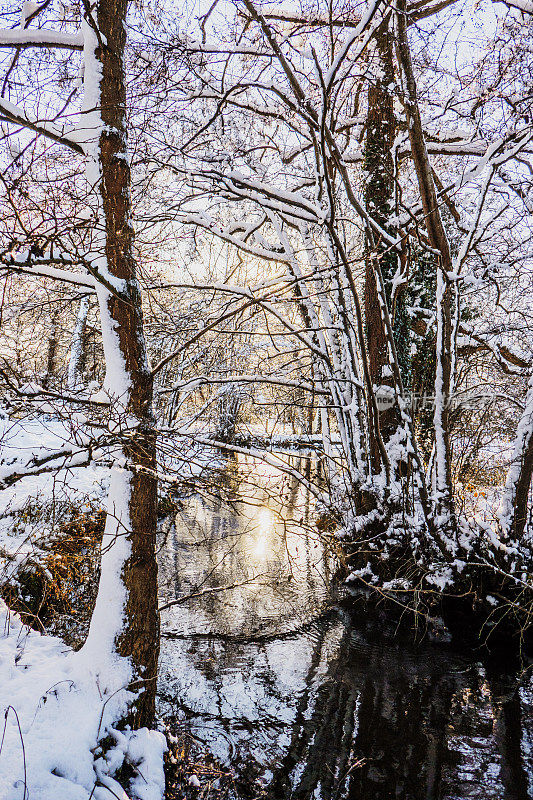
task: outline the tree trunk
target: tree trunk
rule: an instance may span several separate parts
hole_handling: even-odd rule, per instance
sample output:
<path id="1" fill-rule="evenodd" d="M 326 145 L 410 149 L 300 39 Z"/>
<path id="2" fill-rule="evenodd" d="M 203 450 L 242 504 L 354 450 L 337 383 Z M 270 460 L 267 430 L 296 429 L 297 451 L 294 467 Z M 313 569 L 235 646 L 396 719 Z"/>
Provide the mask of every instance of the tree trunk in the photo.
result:
<path id="1" fill-rule="evenodd" d="M 86 327 L 89 304 L 87 297 L 83 297 L 80 303 L 72 339 L 68 369 L 67 385 L 70 390 L 75 390 L 80 382 L 81 375 L 84 369 L 85 357 L 85 345 Z"/>
<path id="2" fill-rule="evenodd" d="M 149 725 L 154 717 L 159 640 L 155 546 L 157 513 L 156 440 L 152 406 L 153 380 L 147 357 L 144 333 L 141 296 L 132 249 L 134 234 L 131 222 L 130 169 L 127 154 L 126 101 L 124 55 L 126 40 L 127 0 L 98 0 L 96 19 L 85 19 L 94 32 L 92 46 L 87 45 L 85 68 L 89 95 L 86 99 L 87 113 L 91 115 L 90 105 L 99 99 L 101 116 L 97 156 L 87 168 L 89 180 L 100 189 L 100 238 L 96 261 L 98 272 L 104 276 L 108 288 L 98 287 L 106 370 L 104 389 L 110 400 L 113 431 L 122 435 L 123 447 L 113 471 L 102 559 L 102 576 L 87 645 L 107 636 L 106 645 L 130 664 L 130 684 L 137 693 L 137 698 L 126 721 L 134 727 Z M 91 99 L 92 84 L 99 81 L 99 97 Z M 117 592 L 121 599 L 120 607 L 115 609 Z M 86 29 L 88 41 L 92 33 Z"/>
<path id="3" fill-rule="evenodd" d="M 416 84 L 413 71 L 405 21 L 405 0 L 401 0 L 397 16 L 398 34 L 398 57 L 405 81 L 405 104 L 412 158 L 414 162 L 427 231 L 430 243 L 440 254 L 437 269 L 436 313 L 437 325 L 435 398 L 434 425 L 435 429 L 436 465 L 436 509 L 442 531 L 449 537 L 453 537 L 456 525 L 451 479 L 451 465 L 449 431 L 449 417 L 452 359 L 452 330 L 451 311 L 452 293 L 448 275 L 452 269 L 452 259 L 449 243 L 442 221 L 419 110 Z"/>
<path id="4" fill-rule="evenodd" d="M 55 374 L 58 337 L 57 325 L 58 311 L 54 310 L 51 315 L 51 319 L 47 350 L 46 371 L 42 382 L 43 388 L 48 388 Z"/>
<path id="5" fill-rule="evenodd" d="M 230 383 L 224 390 L 221 395 L 218 404 L 218 412 L 219 416 L 217 428 L 215 435 L 216 439 L 227 444 L 234 442 L 242 403 L 241 390 L 236 386 Z"/>
<path id="6" fill-rule="evenodd" d="M 505 535 L 513 538 L 518 544 L 522 544 L 528 516 L 529 507 L 528 503 L 533 471 L 533 375 L 530 380 L 523 414 L 519 423 L 516 435 L 512 460 L 509 470 L 500 510 L 500 517 L 502 529 Z"/>
<path id="7" fill-rule="evenodd" d="M 394 194 L 392 149 L 394 141 L 396 125 L 394 111 L 394 100 L 389 87 L 395 83 L 392 56 L 392 38 L 385 21 L 375 35 L 374 48 L 370 57 L 376 72 L 376 78 L 369 84 L 364 167 L 368 174 L 365 186 L 365 202 L 367 211 L 383 229 L 388 230 Z M 373 386 L 391 385 L 391 376 L 387 374 L 390 362 L 386 331 L 383 323 L 377 287 L 374 259 L 379 258 L 383 276 L 386 281 L 393 278 L 397 265 L 397 254 L 385 243 L 377 241 L 374 247 L 367 245 L 365 273 L 365 318 L 370 376 Z M 379 427 L 383 440 L 387 441 L 397 428 L 399 417 L 397 405 L 386 408 L 380 408 Z M 373 427 L 369 425 L 371 462 L 374 470 L 379 471 L 381 464 L 380 450 Z"/>

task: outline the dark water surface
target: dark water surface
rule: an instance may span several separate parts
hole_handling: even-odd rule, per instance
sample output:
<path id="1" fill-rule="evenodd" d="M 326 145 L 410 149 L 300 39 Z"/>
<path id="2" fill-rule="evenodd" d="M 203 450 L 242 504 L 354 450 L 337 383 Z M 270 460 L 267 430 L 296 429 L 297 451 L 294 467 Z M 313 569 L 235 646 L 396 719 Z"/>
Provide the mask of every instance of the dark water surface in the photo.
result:
<path id="1" fill-rule="evenodd" d="M 229 508 L 226 503 L 192 498 L 181 513 L 163 523 L 160 559 L 160 578 L 164 602 L 213 587 L 238 586 L 215 593 L 205 593 L 162 612 L 161 713 L 177 713 L 220 760 L 249 778 L 250 797 L 256 797 L 260 785 L 265 797 L 328 800 L 335 798 L 425 800 L 524 800 L 533 796 L 533 688 L 527 672 L 518 676 L 511 658 L 496 662 L 457 655 L 447 644 L 425 639 L 417 646 L 392 635 L 384 621 L 347 612 L 333 602 L 328 585 L 333 564 L 310 521 L 310 501 L 293 479 L 280 479 L 267 467 L 241 463 L 230 468 L 224 491 L 247 500 Z"/>

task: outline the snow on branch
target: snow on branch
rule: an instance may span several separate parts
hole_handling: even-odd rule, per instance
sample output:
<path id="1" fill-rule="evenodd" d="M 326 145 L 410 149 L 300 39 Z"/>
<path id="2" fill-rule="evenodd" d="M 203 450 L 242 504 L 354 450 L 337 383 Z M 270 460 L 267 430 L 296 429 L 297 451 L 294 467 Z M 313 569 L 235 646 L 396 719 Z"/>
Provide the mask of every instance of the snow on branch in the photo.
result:
<path id="1" fill-rule="evenodd" d="M 126 290 L 125 281 L 110 275 L 104 275 L 94 264 L 83 258 L 73 261 L 61 257 L 45 258 L 36 258 L 31 251 L 15 255 L 11 251 L 0 254 L 0 269 L 4 268 L 14 272 L 54 279 L 82 286 L 95 291 L 99 283 L 113 295 L 124 300 Z M 58 264 L 69 266 L 79 265 L 85 267 L 89 275 L 51 266 L 51 264 Z"/>
<path id="2" fill-rule="evenodd" d="M 201 386 L 209 384 L 224 384 L 228 383 L 232 384 L 245 383 L 262 383 L 280 386 L 281 387 L 296 388 L 316 394 L 327 394 L 327 392 L 315 386 L 304 381 L 293 380 L 288 378 L 265 376 L 259 374 L 255 375 L 244 374 L 240 374 L 229 375 L 221 377 L 206 376 L 200 376 L 174 383 L 170 389 L 164 390 L 160 390 L 160 393 L 167 391 L 184 390 L 193 391 Z"/>
<path id="3" fill-rule="evenodd" d="M 463 170 L 455 181 L 446 185 L 443 189 L 439 189 L 437 197 L 450 196 L 458 192 L 471 182 L 480 178 L 487 168 L 496 169 L 526 151 L 533 139 L 533 129 L 531 124 L 521 128 L 512 130 L 506 135 L 495 140 L 484 147 L 483 152 L 479 159 Z M 418 203 L 400 215 L 399 223 L 401 226 L 408 225 L 414 217 L 423 213 L 422 204 Z M 427 153 L 430 153 L 429 143 L 424 140 Z"/>
<path id="4" fill-rule="evenodd" d="M 223 173 L 213 169 L 203 172 L 204 177 L 212 177 L 238 198 L 249 199 L 256 202 L 262 207 L 303 221 L 316 223 L 324 220 L 325 212 L 306 198 L 300 193 L 273 186 L 236 171 L 231 171 Z"/>
<path id="5" fill-rule="evenodd" d="M 530 0 L 502 0 L 508 7 L 516 9 L 526 14 L 533 14 L 533 2 Z"/>
<path id="6" fill-rule="evenodd" d="M 17 461 L 13 464 L 0 466 L 0 490 L 7 488 L 27 476 L 39 474 L 89 465 L 93 457 L 92 447 L 80 447 L 75 444 L 66 444 L 65 446 L 43 456 L 33 456 L 24 465 Z"/>
<path id="7" fill-rule="evenodd" d="M 305 476 L 298 470 L 293 467 L 278 456 L 262 449 L 251 447 L 243 447 L 205 437 L 200 436 L 194 433 L 189 433 L 174 429 L 173 434 L 178 437 L 182 437 L 186 439 L 193 439 L 195 443 L 209 447 L 218 447 L 223 450 L 250 456 L 270 465 L 281 472 L 294 478 L 314 496 L 319 500 L 322 496 L 322 490 L 318 488 Z"/>
<path id="8" fill-rule="evenodd" d="M 490 352 L 493 356 L 498 364 L 506 374 L 528 375 L 531 369 L 531 364 L 521 353 L 517 352 L 512 343 L 497 343 L 491 342 L 487 336 L 482 333 L 477 332 L 470 326 L 466 323 L 462 321 L 459 325 L 458 331 L 465 337 L 465 341 L 461 341 L 459 345 L 459 350 L 465 354 L 477 350 L 484 350 Z"/>
<path id="9" fill-rule="evenodd" d="M 13 395 L 18 398 L 25 401 L 41 403 L 46 400 L 53 400 L 59 403 L 74 403 L 78 405 L 89 405 L 93 407 L 106 406 L 109 404 L 109 398 L 89 397 L 81 393 L 70 393 L 54 391 L 35 384 L 19 385 L 12 380 L 4 369 L 0 368 L 0 375 L 3 381 Z"/>
<path id="10" fill-rule="evenodd" d="M 288 260 L 284 253 L 274 250 L 268 250 L 248 243 L 244 241 L 239 237 L 229 233 L 227 228 L 221 228 L 209 214 L 203 212 L 196 213 L 183 213 L 178 216 L 179 220 L 185 224 L 190 224 L 200 227 L 224 241 L 251 255 L 267 261 L 276 261 L 280 263 L 288 263 Z"/>
<path id="11" fill-rule="evenodd" d="M 80 144 L 69 137 L 64 129 L 53 122 L 39 119 L 27 113 L 22 109 L 4 98 L 0 98 L 0 120 L 27 128 L 56 142 L 65 145 L 75 152 L 83 155 L 84 151 Z"/>
<path id="12" fill-rule="evenodd" d="M 13 47 L 21 48 L 36 47 L 61 48 L 76 50 L 83 50 L 83 38 L 81 30 L 74 34 L 53 31 L 45 29 L 26 29 L 16 28 L 14 29 L 0 29 L 0 48 Z"/>
<path id="13" fill-rule="evenodd" d="M 21 260 L 12 257 L 0 256 L 0 269 L 5 269 L 14 272 L 39 277 L 49 278 L 81 286 L 91 291 L 95 291 L 95 279 L 91 276 L 52 266 L 45 261 L 40 261 L 36 262 L 29 258 Z M 59 259 L 54 259 L 52 263 L 66 263 Z"/>
<path id="14" fill-rule="evenodd" d="M 263 16 L 268 20 L 273 20 L 290 23 L 300 26 L 314 27 L 343 28 L 349 29 L 358 27 L 360 19 L 350 7 L 347 11 L 338 12 L 338 17 L 322 16 L 318 14 L 308 14 L 304 16 L 288 9 L 286 10 L 279 9 L 273 6 L 271 10 L 263 8 Z M 406 12 L 409 25 L 438 12 L 455 3 L 456 0 L 420 0 L 407 5 Z M 517 0 L 517 2 L 527 2 L 527 0 Z"/>

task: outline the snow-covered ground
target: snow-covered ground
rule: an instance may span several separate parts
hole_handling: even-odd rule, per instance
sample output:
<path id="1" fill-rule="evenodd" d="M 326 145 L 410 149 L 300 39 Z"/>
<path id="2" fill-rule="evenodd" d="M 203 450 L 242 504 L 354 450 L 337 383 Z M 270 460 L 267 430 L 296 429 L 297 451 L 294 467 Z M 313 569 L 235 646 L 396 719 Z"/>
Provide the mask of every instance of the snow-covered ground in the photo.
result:
<path id="1" fill-rule="evenodd" d="M 115 728 L 133 698 L 127 689 L 129 669 L 124 659 L 97 651 L 88 645 L 75 652 L 60 639 L 31 630 L 0 600 L 0 712 L 5 719 L 0 738 L 0 800 L 107 800 L 130 797 L 142 800 L 161 800 L 164 789 L 163 758 L 166 738 L 157 731 L 120 731 Z M 48 537 L 61 507 L 103 506 L 108 486 L 108 469 L 105 463 L 94 462 L 83 467 L 62 469 L 49 473 L 29 475 L 0 491 L 0 580 L 7 581 L 18 570 L 38 555 L 40 543 Z M 22 420 L 0 419 L 0 477 L 23 472 L 34 456 L 46 456 L 78 440 L 81 446 L 85 435 L 79 420 L 62 421 L 42 415 Z M 125 762 L 135 769 L 135 776 L 126 793 L 113 776 Z M 105 753 L 97 748 L 104 739 L 106 743 Z"/>
<path id="2" fill-rule="evenodd" d="M 126 690 L 110 692 L 116 678 L 112 664 L 96 665 L 84 649 L 74 652 L 59 639 L 30 630 L 0 600 L 0 708 L 5 718 L 0 751 L 0 800 L 103 800 L 136 796 L 140 800 L 161 800 L 164 791 L 163 756 L 166 740 L 161 733 L 144 729 L 133 733 L 117 731 L 114 726 L 124 712 L 130 695 Z M 137 770 L 129 796 L 112 777 L 125 761 Z M 114 742 L 105 753 L 98 753 L 98 742 L 109 736 Z"/>

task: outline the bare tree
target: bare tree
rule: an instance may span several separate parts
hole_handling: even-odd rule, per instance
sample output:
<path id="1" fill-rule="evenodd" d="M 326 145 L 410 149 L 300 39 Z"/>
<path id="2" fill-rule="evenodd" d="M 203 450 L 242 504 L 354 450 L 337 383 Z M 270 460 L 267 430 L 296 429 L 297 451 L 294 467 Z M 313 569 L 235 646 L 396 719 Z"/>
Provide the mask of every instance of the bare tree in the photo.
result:
<path id="1" fill-rule="evenodd" d="M 82 272 L 74 271 L 67 260 L 41 248 L 41 259 L 18 252 L 16 263 L 33 274 L 84 284 L 96 292 L 99 302 L 106 370 L 103 389 L 98 399 L 108 404 L 111 435 L 120 442 L 112 472 L 106 528 L 103 544 L 100 588 L 86 647 L 94 656 L 96 665 L 109 657 L 124 657 L 115 677 L 135 692 L 128 721 L 135 726 L 148 724 L 153 720 L 158 656 L 157 572 L 155 557 L 155 539 L 157 492 L 154 419 L 152 409 L 153 382 L 146 351 L 140 291 L 133 252 L 134 233 L 131 222 L 130 175 L 127 146 L 125 58 L 127 0 L 101 0 L 93 6 L 84 1 L 81 27 L 74 33 L 29 28 L 0 31 L 1 44 L 15 49 L 15 62 L 21 48 L 57 48 L 83 50 L 83 104 L 76 129 L 38 119 L 31 108 L 24 109 L 0 98 L 0 113 L 9 124 L 22 127 L 63 146 L 84 159 L 89 204 L 92 208 L 91 247 L 82 260 Z M 14 262 L 13 256 L 7 258 L 7 265 Z M 38 11 L 45 12 L 46 1 Z M 18 250 L 16 241 L 10 251 Z"/>
<path id="2" fill-rule="evenodd" d="M 463 360 L 473 348 L 505 374 L 530 375 L 530 361 L 512 344 L 512 335 L 497 338 L 488 323 L 481 328 L 468 322 L 474 309 L 469 284 L 481 280 L 486 293 L 504 285 L 489 267 L 492 252 L 505 241 L 510 264 L 524 264 L 523 242 L 510 243 L 510 219 L 525 195 L 505 210 L 498 201 L 508 167 L 531 152 L 531 126 L 472 129 L 472 134 L 454 132 L 453 115 L 442 99 L 425 93 L 426 74 L 413 59 L 412 45 L 419 33 L 407 34 L 410 21 L 430 18 L 451 4 L 426 3 L 393 11 L 379 2 L 369 3 L 359 14 L 345 4 L 322 14 L 264 12 L 250 0 L 238 4 L 239 32 L 234 42 L 229 30 L 216 41 L 184 42 L 170 35 L 167 52 L 185 80 L 166 87 L 165 97 L 183 121 L 187 133 L 177 138 L 147 129 L 152 167 L 165 175 L 165 216 L 236 248 L 241 258 L 268 265 L 269 280 L 250 285 L 205 285 L 223 296 L 233 295 L 230 316 L 249 303 L 277 325 L 295 350 L 308 353 L 314 368 L 304 376 L 279 372 L 277 383 L 299 380 L 303 396 L 320 397 L 323 446 L 330 468 L 332 502 L 356 542 L 381 529 L 371 546 L 384 564 L 394 546 L 409 549 L 418 563 L 446 584 L 456 580 L 464 558 L 492 558 L 499 546 L 474 524 L 465 538 L 465 519 L 458 520 L 455 502 L 452 406 L 468 388 L 459 385 Z M 413 416 L 407 389 L 421 386 L 429 393 L 433 420 Z M 438 136 L 427 128 L 420 105 L 446 117 Z M 406 378 L 412 364 L 425 368 L 424 359 L 431 361 L 426 374 Z M 425 353 L 410 354 L 414 336 L 425 343 Z M 381 389 L 389 390 L 389 408 L 385 413 L 379 404 Z M 405 514 L 417 521 L 406 539 Z M 286 312 L 289 296 L 300 319 Z M 464 93 L 477 103 L 472 87 L 465 82 Z"/>

